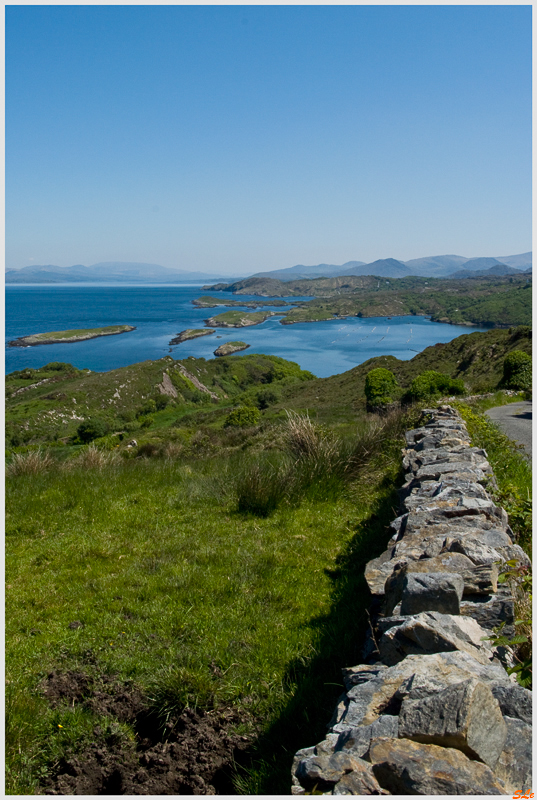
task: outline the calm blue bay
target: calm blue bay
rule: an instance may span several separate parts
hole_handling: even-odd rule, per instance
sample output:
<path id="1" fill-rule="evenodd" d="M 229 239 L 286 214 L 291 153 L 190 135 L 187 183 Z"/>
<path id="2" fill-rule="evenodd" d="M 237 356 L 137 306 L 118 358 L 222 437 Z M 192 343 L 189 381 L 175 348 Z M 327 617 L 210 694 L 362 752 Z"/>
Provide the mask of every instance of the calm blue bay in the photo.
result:
<path id="1" fill-rule="evenodd" d="M 133 324 L 137 329 L 130 333 L 72 344 L 41 345 L 36 347 L 6 347 L 6 372 L 31 367 L 37 368 L 51 361 L 62 361 L 95 371 L 105 371 L 150 359 L 154 360 L 170 354 L 177 359 L 189 356 L 211 358 L 217 346 L 229 340 L 242 340 L 250 345 L 247 353 L 273 354 L 295 362 L 321 378 L 346 371 L 372 357 L 389 354 L 406 361 L 428 346 L 485 328 L 472 328 L 432 322 L 424 317 L 358 318 L 282 326 L 277 316 L 258 326 L 241 329 L 220 329 L 213 335 L 169 347 L 169 340 L 186 328 L 204 327 L 203 319 L 227 309 L 196 309 L 191 301 L 204 293 L 199 285 L 132 285 L 6 285 L 6 342 L 22 336 L 49 331 L 91 328 L 119 324 Z M 218 293 L 222 299 L 242 299 L 227 293 Z"/>

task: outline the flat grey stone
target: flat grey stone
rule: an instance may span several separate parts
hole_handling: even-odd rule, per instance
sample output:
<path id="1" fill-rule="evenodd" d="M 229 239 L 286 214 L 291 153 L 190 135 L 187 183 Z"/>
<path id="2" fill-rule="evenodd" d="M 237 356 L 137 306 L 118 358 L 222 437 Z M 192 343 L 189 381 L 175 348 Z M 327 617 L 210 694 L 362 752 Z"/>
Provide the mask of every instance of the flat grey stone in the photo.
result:
<path id="1" fill-rule="evenodd" d="M 513 718 L 517 718 L 530 725 L 532 724 L 532 692 L 524 688 L 517 684 L 500 682 L 502 683 L 491 683 L 491 692 L 498 701 L 503 715 Z"/>
<path id="2" fill-rule="evenodd" d="M 388 665 L 394 665 L 410 655 L 421 655 L 458 650 L 468 653 L 481 663 L 488 663 L 493 656 L 491 649 L 484 640 L 488 632 L 480 627 L 476 621 L 469 617 L 441 614 L 437 612 L 423 612 L 415 616 L 405 618 L 404 624 L 389 629 L 381 637 L 379 643 L 380 659 Z"/>
<path id="3" fill-rule="evenodd" d="M 406 739 L 379 739 L 372 741 L 369 757 L 373 767 L 373 773 L 382 787 L 393 794 L 414 795 L 502 795 L 506 789 L 486 765 L 470 759 L 459 750 L 430 744 L 422 744 Z"/>
<path id="4" fill-rule="evenodd" d="M 504 747 L 507 735 L 507 730 L 498 703 L 487 685 L 472 678 L 466 681 L 450 686 L 435 694 L 424 698 L 412 699 L 412 694 L 402 703 L 399 719 L 399 738 L 406 738 L 426 744 L 432 744 L 459 749 L 471 758 L 480 760 L 493 769 Z"/>
<path id="5" fill-rule="evenodd" d="M 527 723 L 515 718 L 505 717 L 507 736 L 504 748 L 494 769 L 495 775 L 503 781 L 509 794 L 513 795 L 517 790 L 521 790 L 525 794 L 532 791 L 532 729 Z"/>

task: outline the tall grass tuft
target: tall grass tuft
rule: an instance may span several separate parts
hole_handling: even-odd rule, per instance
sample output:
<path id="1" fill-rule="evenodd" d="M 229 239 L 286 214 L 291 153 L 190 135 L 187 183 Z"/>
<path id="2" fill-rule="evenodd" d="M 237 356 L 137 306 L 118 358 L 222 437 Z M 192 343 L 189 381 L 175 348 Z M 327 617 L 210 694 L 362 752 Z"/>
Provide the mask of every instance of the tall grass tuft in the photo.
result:
<path id="1" fill-rule="evenodd" d="M 103 451 L 93 444 L 91 444 L 86 448 L 74 459 L 66 464 L 67 468 L 75 467 L 93 470 L 101 470 L 107 467 L 121 463 L 121 458 L 116 453 Z"/>
<path id="2" fill-rule="evenodd" d="M 284 464 L 277 465 L 265 460 L 250 461 L 244 464 L 236 479 L 237 505 L 239 513 L 251 513 L 261 517 L 268 517 L 284 499 L 290 500 L 292 487 L 286 479 L 289 475 L 289 471 Z"/>
<path id="3" fill-rule="evenodd" d="M 25 475 L 37 475 L 45 472 L 58 463 L 47 452 L 39 449 L 25 453 L 20 453 L 14 454 L 11 461 L 6 467 L 6 471 L 9 476 L 14 477 Z"/>
<path id="4" fill-rule="evenodd" d="M 401 411 L 395 411 L 381 420 L 377 419 L 367 426 L 355 440 L 345 440 L 315 424 L 308 415 L 288 411 L 283 438 L 284 452 L 280 454 L 279 463 L 274 463 L 274 459 L 252 458 L 242 463 L 235 481 L 239 511 L 266 517 L 282 504 L 298 506 L 304 498 L 320 501 L 336 499 L 351 481 L 356 479 L 371 460 L 378 455 L 389 440 L 399 436 L 405 428 L 404 415 Z"/>

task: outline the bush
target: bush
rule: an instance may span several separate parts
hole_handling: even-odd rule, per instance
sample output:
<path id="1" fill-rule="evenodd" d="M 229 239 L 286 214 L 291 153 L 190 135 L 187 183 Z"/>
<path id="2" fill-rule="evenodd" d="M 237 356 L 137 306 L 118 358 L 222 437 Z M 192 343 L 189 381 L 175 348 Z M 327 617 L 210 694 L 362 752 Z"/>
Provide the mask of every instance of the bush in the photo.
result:
<path id="1" fill-rule="evenodd" d="M 526 390 L 531 388 L 532 380 L 532 360 L 530 355 L 520 350 L 514 350 L 504 358 L 502 385 L 508 388 Z"/>
<path id="2" fill-rule="evenodd" d="M 394 374 L 390 371 L 384 368 L 377 368 L 372 370 L 367 374 L 365 384 L 365 393 L 367 402 L 367 406 L 371 409 L 387 406 L 395 400 L 397 392 L 398 384 Z"/>
<path id="3" fill-rule="evenodd" d="M 452 395 L 461 395 L 465 394 L 465 387 L 462 379 L 453 379 L 448 376 L 433 370 L 429 370 L 416 377 L 412 382 L 407 395 L 410 399 L 419 401 L 425 400 L 447 394 Z"/>
<path id="4" fill-rule="evenodd" d="M 260 412 L 258 408 L 246 406 L 239 406 L 231 411 L 224 423 L 224 427 L 232 426 L 237 427 L 256 426 L 260 418 Z"/>
<path id="5" fill-rule="evenodd" d="M 170 396 L 163 394 L 159 394 L 155 399 L 156 410 L 160 411 L 165 409 L 170 402 Z"/>
<path id="6" fill-rule="evenodd" d="M 77 427 L 77 435 L 81 442 L 88 443 L 97 438 L 101 438 L 107 434 L 109 430 L 108 424 L 105 420 L 96 418 L 92 418 L 85 420 Z"/>
<path id="7" fill-rule="evenodd" d="M 280 393 L 273 388 L 266 388 L 257 392 L 256 399 L 257 407 L 263 410 L 276 403 L 280 400 Z"/>
<path id="8" fill-rule="evenodd" d="M 144 404 L 140 409 L 137 415 L 139 419 L 140 417 L 150 415 L 155 413 L 157 409 L 156 403 L 154 399 L 150 398 Z"/>

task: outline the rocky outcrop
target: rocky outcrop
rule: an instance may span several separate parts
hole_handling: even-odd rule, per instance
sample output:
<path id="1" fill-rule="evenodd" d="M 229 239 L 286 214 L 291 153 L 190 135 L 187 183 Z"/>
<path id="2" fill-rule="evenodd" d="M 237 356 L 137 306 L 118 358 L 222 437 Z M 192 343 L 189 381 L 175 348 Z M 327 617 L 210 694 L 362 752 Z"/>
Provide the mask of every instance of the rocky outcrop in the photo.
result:
<path id="1" fill-rule="evenodd" d="M 506 671 L 510 653 L 493 647 L 489 638 L 494 628 L 503 623 L 505 633 L 514 632 L 514 600 L 505 584 L 498 584 L 498 564 L 514 558 L 529 565 L 529 558 L 513 540 L 506 513 L 490 497 L 485 489 L 495 482 L 485 450 L 472 446 L 463 421 L 452 407 L 443 406 L 425 411 L 421 428 L 407 432 L 403 460 L 407 472 L 401 492 L 401 513 L 391 524 L 392 536 L 384 553 L 366 565 L 365 576 L 374 599 L 371 629 L 363 651 L 364 664 L 342 670 L 346 691 L 340 698 L 324 741 L 297 752 L 292 769 L 292 794 L 448 794 L 501 795 L 531 788 L 531 692 L 519 686 Z"/>
<path id="2" fill-rule="evenodd" d="M 226 342 L 218 347 L 214 352 L 214 355 L 218 357 L 223 357 L 246 349 L 250 347 L 250 345 L 243 342 Z"/>

